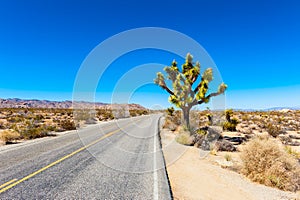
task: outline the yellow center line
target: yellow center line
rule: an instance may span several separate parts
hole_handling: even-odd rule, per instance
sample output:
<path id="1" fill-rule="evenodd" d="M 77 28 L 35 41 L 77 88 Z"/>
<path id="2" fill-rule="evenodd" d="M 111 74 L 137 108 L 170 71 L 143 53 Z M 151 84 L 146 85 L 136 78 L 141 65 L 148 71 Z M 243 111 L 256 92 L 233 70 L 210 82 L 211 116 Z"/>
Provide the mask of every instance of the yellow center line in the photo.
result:
<path id="1" fill-rule="evenodd" d="M 0 189 L 0 194 L 13 187 L 25 181 L 38 174 L 55 165 L 61 162 L 86 149 L 95 144 L 108 137 L 109 137 L 118 132 L 121 131 L 121 128 L 118 129 L 107 134 L 103 136 L 91 143 L 81 148 L 80 148 L 73 152 L 59 159 L 44 167 L 32 173 L 17 181 L 16 180 L 18 179 L 14 179 L 0 186 L 1 190 Z M 134 122 L 132 122 L 123 127 L 124 128 L 132 124 Z M 141 119 L 140 120 L 136 120 L 136 121 L 140 121 Z M 17 182 L 14 182 L 15 181 Z M 3 187 L 5 188 L 2 188 Z"/>
<path id="2" fill-rule="evenodd" d="M 0 184 L 0 189 L 12 183 L 13 182 L 14 182 L 18 179 L 13 179 L 9 181 L 1 185 Z"/>

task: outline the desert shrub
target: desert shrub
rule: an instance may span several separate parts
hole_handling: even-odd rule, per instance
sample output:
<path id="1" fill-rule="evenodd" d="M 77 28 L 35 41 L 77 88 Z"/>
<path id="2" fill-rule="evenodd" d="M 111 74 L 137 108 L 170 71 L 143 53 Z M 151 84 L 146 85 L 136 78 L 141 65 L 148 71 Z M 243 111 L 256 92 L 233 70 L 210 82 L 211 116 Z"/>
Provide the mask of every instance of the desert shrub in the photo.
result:
<path id="1" fill-rule="evenodd" d="M 112 112 L 113 111 L 106 113 L 103 115 L 104 120 L 111 120 L 115 118 Z"/>
<path id="2" fill-rule="evenodd" d="M 137 111 L 136 109 L 137 115 L 145 115 L 149 114 L 149 111 L 147 110 L 141 110 L 137 109 Z"/>
<path id="3" fill-rule="evenodd" d="M 142 110 L 139 112 L 143 115 L 148 115 L 149 113 L 149 111 L 147 110 Z"/>
<path id="4" fill-rule="evenodd" d="M 204 136 L 207 134 L 207 130 L 202 129 L 198 129 L 194 132 L 199 135 Z"/>
<path id="5" fill-rule="evenodd" d="M 232 113 L 233 115 L 233 110 L 231 109 L 229 109 L 225 111 L 225 116 L 227 121 L 230 121 L 231 119 Z"/>
<path id="6" fill-rule="evenodd" d="M 70 109 L 67 111 L 67 115 L 71 117 L 73 115 L 73 111 Z"/>
<path id="7" fill-rule="evenodd" d="M 129 110 L 131 118 L 132 117 L 138 116 L 137 111 L 135 110 Z"/>
<path id="8" fill-rule="evenodd" d="M 175 111 L 173 114 L 173 116 L 169 116 L 169 118 L 174 124 L 178 126 L 182 124 L 181 113 L 181 111 Z"/>
<path id="9" fill-rule="evenodd" d="M 169 116 L 173 116 L 174 111 L 175 111 L 174 107 L 169 107 L 171 108 L 167 108 L 167 113 Z"/>
<path id="10" fill-rule="evenodd" d="M 22 117 L 18 116 L 11 116 L 13 117 L 8 117 L 7 120 L 8 122 L 13 123 L 18 123 L 23 121 L 24 119 Z"/>
<path id="11" fill-rule="evenodd" d="M 5 129 L 5 126 L 3 122 L 1 120 L 0 122 L 0 129 Z"/>
<path id="12" fill-rule="evenodd" d="M 10 129 L 15 130 L 13 131 L 19 132 L 19 128 L 17 124 L 16 123 L 12 123 L 8 125 L 7 128 Z"/>
<path id="13" fill-rule="evenodd" d="M 233 118 L 235 119 L 231 119 L 233 120 L 229 122 L 227 121 L 228 122 L 224 122 L 223 126 L 223 130 L 230 131 L 236 131 L 236 127 L 238 123 L 237 119 Z"/>
<path id="14" fill-rule="evenodd" d="M 44 116 L 40 114 L 38 114 L 35 116 L 35 120 L 40 121 L 44 119 Z"/>
<path id="15" fill-rule="evenodd" d="M 4 130 L 0 132 L 0 140 L 4 141 L 7 144 L 13 142 L 13 141 L 18 139 L 20 138 L 20 134 L 17 132 L 13 130 Z"/>
<path id="16" fill-rule="evenodd" d="M 163 128 L 170 129 L 168 130 L 174 131 L 178 128 L 177 127 L 181 125 L 181 112 L 179 111 L 175 111 L 171 117 L 171 115 L 167 115 L 165 118 L 165 122 L 164 123 Z"/>
<path id="17" fill-rule="evenodd" d="M 213 125 L 213 118 L 212 114 L 208 114 L 206 115 L 208 120 L 208 124 L 209 126 Z"/>
<path id="18" fill-rule="evenodd" d="M 98 109 L 97 112 L 97 116 L 99 120 L 109 120 L 114 119 L 114 117 L 113 113 L 111 109 Z M 136 112 L 134 111 L 130 111 L 129 110 L 130 114 L 134 112 L 135 114 Z"/>
<path id="19" fill-rule="evenodd" d="M 299 164 L 296 159 L 291 156 L 283 150 L 275 140 L 268 137 L 257 137 L 249 142 L 245 147 L 242 152 L 241 157 L 243 164 L 241 172 L 253 181 L 269 186 L 275 187 L 283 190 L 290 191 L 296 191 L 300 189 L 300 168 Z"/>
<path id="20" fill-rule="evenodd" d="M 59 126 L 60 124 L 60 127 L 64 130 L 75 130 L 76 128 L 74 121 L 68 120 L 61 120 Z"/>
<path id="21" fill-rule="evenodd" d="M 223 130 L 232 131 L 236 131 L 236 127 L 239 122 L 237 118 L 233 118 L 231 117 L 233 113 L 234 112 L 230 109 L 231 110 L 226 110 L 225 113 L 226 122 L 224 122 L 223 126 Z"/>
<path id="22" fill-rule="evenodd" d="M 146 110 L 135 109 L 131 109 L 130 111 L 129 109 L 129 113 L 131 117 L 139 116 L 144 115 L 146 115 L 150 113 Z"/>
<path id="23" fill-rule="evenodd" d="M 27 127 L 29 128 L 22 129 L 20 132 L 21 137 L 24 139 L 33 139 L 47 136 L 48 134 L 48 130 L 44 127 Z"/>
<path id="24" fill-rule="evenodd" d="M 110 113 L 106 115 L 106 119 L 113 120 L 111 119 L 115 119 L 114 115 L 112 114 L 114 113 Z"/>
<path id="25" fill-rule="evenodd" d="M 284 136 L 279 136 L 279 138 L 282 143 L 282 144 L 289 145 L 294 141 L 288 136 L 282 135 Z"/>
<path id="26" fill-rule="evenodd" d="M 169 118 L 166 118 L 164 122 L 163 127 L 164 128 L 168 129 L 172 131 L 175 131 L 177 127 L 177 125 L 172 122 Z"/>
<path id="27" fill-rule="evenodd" d="M 249 116 L 246 114 L 245 114 L 241 116 L 242 121 L 247 122 L 249 120 Z"/>
<path id="28" fill-rule="evenodd" d="M 276 137 L 275 138 L 282 133 L 283 133 L 282 128 L 281 130 L 280 126 L 274 125 L 272 123 L 268 123 L 266 126 L 266 130 L 270 136 L 271 135 L 272 137 Z"/>
<path id="29" fill-rule="evenodd" d="M 54 131 L 56 131 L 57 127 L 56 129 L 56 126 L 51 125 L 47 125 L 46 127 L 45 125 L 45 129 L 49 131 L 49 132 Z"/>
<path id="30" fill-rule="evenodd" d="M 179 143 L 185 145 L 193 145 L 194 143 L 194 137 L 189 134 L 189 132 L 185 132 L 187 131 L 183 132 L 182 132 L 177 135 L 176 140 Z"/>
<path id="31" fill-rule="evenodd" d="M 74 111 L 74 117 L 76 120 L 77 121 L 85 121 L 93 117 L 93 110 L 85 109 L 78 109 Z M 57 114 L 62 115 L 61 113 L 57 113 Z"/>

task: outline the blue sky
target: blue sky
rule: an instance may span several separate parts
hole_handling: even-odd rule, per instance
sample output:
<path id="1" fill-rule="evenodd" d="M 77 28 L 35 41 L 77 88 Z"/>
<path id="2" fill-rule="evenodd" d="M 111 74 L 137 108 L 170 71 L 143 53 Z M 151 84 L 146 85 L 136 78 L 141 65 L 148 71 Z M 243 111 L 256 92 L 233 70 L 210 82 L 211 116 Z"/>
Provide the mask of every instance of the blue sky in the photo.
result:
<path id="1" fill-rule="evenodd" d="M 49 0 L 37 1 L 29 0 L 1 0 L 0 8 L 0 98 L 14 98 L 64 100 L 72 98 L 73 85 L 78 71 L 84 59 L 99 43 L 116 34 L 130 29 L 142 27 L 160 27 L 172 29 L 187 35 L 201 44 L 210 55 L 216 64 L 225 83 L 229 86 L 226 96 L 226 106 L 233 108 L 265 108 L 279 106 L 300 106 L 300 22 L 300 4 L 297 0 L 276 1 L 266 1 L 198 0 L 188 1 L 164 0 L 143 1 L 133 0 L 125 1 L 113 0 L 109 1 Z M 174 57 L 181 61 L 176 55 L 155 50 L 144 50 L 125 55 L 111 64 L 100 81 L 97 90 L 97 101 L 109 102 L 114 86 L 124 73 L 137 66 L 146 63 L 161 63 L 166 65 L 170 63 Z M 148 107 L 158 104 L 164 107 L 168 106 L 167 95 L 161 89 L 151 85 L 147 85 L 138 89 L 131 100 Z"/>

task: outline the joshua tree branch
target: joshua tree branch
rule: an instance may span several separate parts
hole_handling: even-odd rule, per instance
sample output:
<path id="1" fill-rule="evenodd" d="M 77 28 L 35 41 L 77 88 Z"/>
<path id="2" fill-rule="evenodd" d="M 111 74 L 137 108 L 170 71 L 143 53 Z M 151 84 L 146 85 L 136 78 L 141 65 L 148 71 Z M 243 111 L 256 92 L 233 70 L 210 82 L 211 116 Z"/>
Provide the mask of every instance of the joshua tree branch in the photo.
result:
<path id="1" fill-rule="evenodd" d="M 169 94 L 174 95 L 174 91 L 173 93 L 166 85 L 160 85 L 162 88 L 166 90 Z"/>
<path id="2" fill-rule="evenodd" d="M 195 95 L 196 94 L 199 88 L 200 87 L 203 80 L 203 77 L 197 86 L 194 90 Z"/>
<path id="3" fill-rule="evenodd" d="M 209 98 L 220 95 L 222 93 L 216 92 L 214 93 L 212 93 L 205 97 L 205 98 Z M 201 104 L 205 102 L 202 100 L 201 100 L 197 102 L 197 104 Z"/>

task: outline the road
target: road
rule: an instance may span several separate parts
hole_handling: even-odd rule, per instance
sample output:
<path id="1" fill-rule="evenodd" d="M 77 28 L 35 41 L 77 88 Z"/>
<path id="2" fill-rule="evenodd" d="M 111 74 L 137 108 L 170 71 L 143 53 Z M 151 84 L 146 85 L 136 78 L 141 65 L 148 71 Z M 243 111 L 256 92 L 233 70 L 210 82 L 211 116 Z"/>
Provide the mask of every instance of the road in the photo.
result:
<path id="1" fill-rule="evenodd" d="M 172 199 L 170 189 L 168 182 L 158 134 L 158 123 L 160 115 L 144 116 L 117 120 L 93 125 L 55 137 L 44 138 L 29 142 L 0 148 L 0 199 L 119 199 Z"/>

